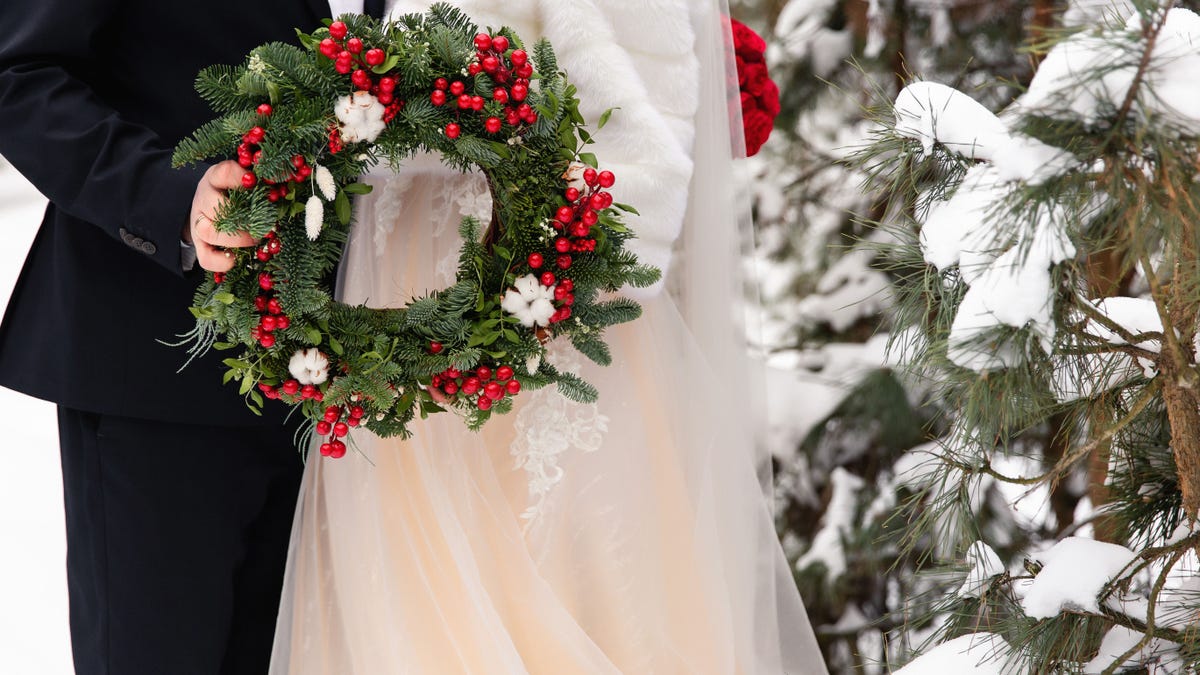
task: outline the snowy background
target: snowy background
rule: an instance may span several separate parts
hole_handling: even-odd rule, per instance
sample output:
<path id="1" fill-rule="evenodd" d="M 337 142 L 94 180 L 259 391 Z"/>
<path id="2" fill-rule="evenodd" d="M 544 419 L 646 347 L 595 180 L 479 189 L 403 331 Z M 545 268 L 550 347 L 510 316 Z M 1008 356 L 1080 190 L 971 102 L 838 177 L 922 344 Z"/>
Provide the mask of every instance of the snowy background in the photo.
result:
<path id="1" fill-rule="evenodd" d="M 65 545 L 60 464 L 58 455 L 55 410 L 53 405 L 0 388 L 0 424 L 5 436 L 0 445 L 0 523 L 0 603 L 0 672 L 16 675 L 71 675 L 65 568 Z M 4 245 L 0 247 L 0 305 L 5 307 L 39 223 L 46 200 L 9 166 L 0 167 L 0 221 Z"/>

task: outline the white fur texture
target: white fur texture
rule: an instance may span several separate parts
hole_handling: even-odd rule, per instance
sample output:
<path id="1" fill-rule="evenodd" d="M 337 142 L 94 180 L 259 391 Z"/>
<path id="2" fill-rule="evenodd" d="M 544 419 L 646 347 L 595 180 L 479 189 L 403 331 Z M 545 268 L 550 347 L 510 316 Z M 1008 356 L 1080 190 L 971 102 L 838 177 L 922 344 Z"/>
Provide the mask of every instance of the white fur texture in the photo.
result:
<path id="1" fill-rule="evenodd" d="M 561 67 L 579 90 L 581 109 L 593 132 L 603 111 L 619 107 L 603 130 L 596 133 L 593 149 L 603 168 L 615 172 L 618 181 L 611 191 L 616 201 L 634 205 L 642 215 L 629 217 L 629 223 L 639 237 L 629 245 L 643 262 L 662 268 L 665 276 L 671 261 L 671 249 L 683 226 L 693 168 L 694 120 L 698 105 L 699 69 L 691 14 L 698 0 L 505 0 L 456 0 L 452 3 L 464 10 L 483 28 L 511 27 L 529 44 L 545 36 L 554 45 Z M 391 15 L 425 12 L 428 0 L 396 0 L 390 4 Z M 649 289 L 638 289 L 631 294 L 643 298 L 658 293 L 662 282 Z"/>

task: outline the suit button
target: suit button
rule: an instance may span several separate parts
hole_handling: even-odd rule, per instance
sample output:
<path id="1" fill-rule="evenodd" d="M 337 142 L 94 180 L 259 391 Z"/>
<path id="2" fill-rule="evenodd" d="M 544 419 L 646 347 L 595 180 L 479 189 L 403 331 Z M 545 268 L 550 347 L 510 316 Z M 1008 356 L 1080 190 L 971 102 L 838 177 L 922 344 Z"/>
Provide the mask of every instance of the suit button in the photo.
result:
<path id="1" fill-rule="evenodd" d="M 127 230 L 123 227 L 119 228 L 119 235 L 120 235 L 122 239 L 124 239 L 129 236 L 129 234 Z"/>
<path id="2" fill-rule="evenodd" d="M 140 249 L 142 245 L 144 240 L 139 237 L 132 237 L 128 242 L 131 247 L 138 249 Z"/>
<path id="3" fill-rule="evenodd" d="M 154 255 L 157 251 L 157 247 L 153 243 L 149 242 L 142 242 L 141 249 L 145 254 L 150 255 Z"/>
<path id="4" fill-rule="evenodd" d="M 121 236 L 124 243 L 128 245 L 132 246 L 135 236 L 127 232 Z"/>

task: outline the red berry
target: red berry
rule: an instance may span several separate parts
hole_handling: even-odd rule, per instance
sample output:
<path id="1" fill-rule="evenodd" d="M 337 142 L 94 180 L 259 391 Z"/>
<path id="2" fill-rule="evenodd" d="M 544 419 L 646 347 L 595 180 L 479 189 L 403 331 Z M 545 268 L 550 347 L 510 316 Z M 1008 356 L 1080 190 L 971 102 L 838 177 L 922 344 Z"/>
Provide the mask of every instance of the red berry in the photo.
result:
<path id="1" fill-rule="evenodd" d="M 361 423 L 361 418 L 356 418 L 352 417 L 347 420 L 346 423 L 349 427 L 356 427 Z"/>
<path id="2" fill-rule="evenodd" d="M 353 54 L 360 54 L 365 46 L 360 38 L 354 37 L 356 38 L 350 38 L 346 43 L 346 49 Z"/>
<path id="3" fill-rule="evenodd" d="M 511 93 L 512 99 L 519 102 L 525 100 L 528 95 L 528 87 L 521 84 L 514 84 L 511 89 Z"/>
<path id="4" fill-rule="evenodd" d="M 568 206 L 563 206 L 558 209 L 556 213 L 556 220 L 565 224 L 571 222 L 574 217 L 574 209 Z"/>
<path id="5" fill-rule="evenodd" d="M 598 222 L 598 214 L 594 211 L 589 209 L 584 211 L 581 217 L 581 222 L 590 227 L 594 225 Z"/>
<path id="6" fill-rule="evenodd" d="M 258 106 L 257 111 L 258 115 L 266 117 L 271 115 L 273 111 L 273 107 L 269 103 L 265 103 Z"/>
<path id="7" fill-rule="evenodd" d="M 528 263 L 531 268 L 536 269 L 540 268 L 544 263 L 544 258 L 542 254 L 538 253 L 531 253 L 528 258 Z"/>
<path id="8" fill-rule="evenodd" d="M 485 382 L 491 379 L 493 374 L 491 369 L 485 366 L 482 366 L 477 369 L 476 373 L 478 377 L 481 381 Z"/>
<path id="9" fill-rule="evenodd" d="M 300 391 L 301 385 L 296 379 L 290 379 L 285 381 L 281 387 L 283 392 L 289 395 L 295 395 Z"/>
<path id="10" fill-rule="evenodd" d="M 330 406 L 326 408 L 323 418 L 330 423 L 336 422 L 341 417 L 341 410 L 340 406 Z"/>
<path id="11" fill-rule="evenodd" d="M 448 88 L 449 84 L 447 78 L 437 78 L 434 83 L 435 89 L 444 91 Z"/>
<path id="12" fill-rule="evenodd" d="M 563 284 L 559 284 L 555 289 L 554 293 L 554 297 L 556 301 L 564 301 L 569 291 Z"/>
<path id="13" fill-rule="evenodd" d="M 343 437 L 347 435 L 349 431 L 349 427 L 345 422 L 339 422 L 333 425 L 333 434 L 337 437 Z"/>
<path id="14" fill-rule="evenodd" d="M 449 379 L 457 379 L 461 376 L 461 372 L 458 369 L 451 368 L 444 371 L 444 376 Z"/>
<path id="15" fill-rule="evenodd" d="M 503 88 L 496 88 L 493 92 L 493 100 L 498 103 L 503 104 L 507 104 L 509 100 L 509 95 L 507 90 Z"/>
<path id="16" fill-rule="evenodd" d="M 263 316 L 260 322 L 260 329 L 265 332 L 273 332 L 277 327 L 277 319 L 273 315 Z"/>
<path id="17" fill-rule="evenodd" d="M 380 92 L 377 97 L 379 102 L 384 105 L 390 105 L 393 101 L 393 94 L 385 92 Z"/>
<path id="18" fill-rule="evenodd" d="M 353 63 L 349 60 L 341 60 L 340 58 L 335 63 L 335 70 L 341 74 L 349 74 L 353 69 Z"/>
<path id="19" fill-rule="evenodd" d="M 339 41 L 344 39 L 348 32 L 348 27 L 344 22 L 338 21 L 334 21 L 329 27 L 329 31 L 332 38 Z"/>
<path id="20" fill-rule="evenodd" d="M 493 400 L 485 395 L 486 396 L 480 396 L 477 402 L 477 406 L 479 410 L 484 411 L 490 410 L 493 405 Z"/>
<path id="21" fill-rule="evenodd" d="M 256 252 L 256 259 L 262 262 L 268 261 L 271 257 L 268 251 L 264 250 L 260 250 Z"/>
<path id="22" fill-rule="evenodd" d="M 480 96 L 472 96 L 470 99 L 470 106 L 473 110 L 477 111 L 481 111 L 484 107 L 485 103 L 484 99 Z"/>
<path id="23" fill-rule="evenodd" d="M 488 56 L 482 59 L 481 64 L 482 67 L 485 72 L 492 73 L 496 72 L 499 68 L 500 64 L 499 59 L 493 56 Z"/>
<path id="24" fill-rule="evenodd" d="M 492 37 L 492 48 L 501 53 L 506 52 L 509 47 L 509 40 L 503 35 Z"/>
<path id="25" fill-rule="evenodd" d="M 598 176 L 599 183 L 602 188 L 609 188 L 613 186 L 615 182 L 615 175 L 610 171 L 601 171 Z"/>
<path id="26" fill-rule="evenodd" d="M 369 74 L 365 70 L 360 69 L 355 70 L 351 78 L 351 82 L 357 87 L 362 90 L 370 90 L 373 86 L 373 82 Z"/>
<path id="27" fill-rule="evenodd" d="M 261 346 L 268 349 L 272 348 L 275 344 L 276 340 L 274 336 L 270 334 L 262 334 L 258 340 Z"/>
<path id="28" fill-rule="evenodd" d="M 320 452 L 322 456 L 326 457 L 330 457 L 332 454 L 333 448 L 332 444 L 328 443 L 323 443 L 320 447 Z"/>
<path id="29" fill-rule="evenodd" d="M 515 67 L 519 67 L 526 64 L 528 60 L 528 54 L 524 50 L 516 49 L 510 56 L 510 60 Z"/>
<path id="30" fill-rule="evenodd" d="M 482 72 L 482 67 L 478 63 L 474 62 L 468 65 L 468 72 L 471 77 L 475 76 Z"/>
<path id="31" fill-rule="evenodd" d="M 575 237 L 579 238 L 588 236 L 590 232 L 589 226 L 582 222 L 578 222 L 572 225 L 570 234 Z"/>
<path id="32" fill-rule="evenodd" d="M 254 301 L 254 304 L 257 311 L 261 312 L 266 311 L 269 306 L 268 299 L 264 296 L 257 296 Z M 272 299 L 272 301 L 277 302 L 276 300 Z"/>
<path id="33" fill-rule="evenodd" d="M 309 384 L 311 385 L 304 385 L 300 391 L 302 398 L 306 399 L 310 399 L 314 397 L 317 392 L 316 386 Z"/>
<path id="34" fill-rule="evenodd" d="M 276 298 L 272 298 L 266 302 L 265 308 L 269 311 L 274 314 L 282 314 L 282 307 L 280 301 Z M 259 311 L 263 311 L 261 308 Z"/>
<path id="35" fill-rule="evenodd" d="M 564 237 L 559 237 L 555 242 L 555 249 L 560 253 L 568 253 L 571 249 L 571 242 Z"/>
<path id="36" fill-rule="evenodd" d="M 514 395 L 518 394 L 521 390 L 521 384 L 517 379 L 512 379 L 507 382 L 506 387 L 507 394 Z"/>
<path id="37" fill-rule="evenodd" d="M 541 275 L 540 280 L 543 285 L 548 287 L 553 286 L 555 282 L 555 275 L 549 272 L 546 272 Z"/>
<path id="38" fill-rule="evenodd" d="M 557 258 L 556 264 L 559 268 L 565 270 L 570 268 L 572 264 L 572 260 L 571 256 L 567 255 L 562 255 Z"/>
<path id="39" fill-rule="evenodd" d="M 340 459 L 346 455 L 346 446 L 343 442 L 334 440 L 331 444 L 331 450 L 330 457 L 334 459 Z"/>
<path id="40" fill-rule="evenodd" d="M 452 139 L 456 139 L 460 136 L 461 132 L 461 127 L 455 123 L 451 123 L 446 126 L 445 132 L 447 136 Z"/>
<path id="41" fill-rule="evenodd" d="M 460 109 L 466 110 L 471 108 L 472 104 L 472 100 L 470 95 L 464 93 L 458 96 L 457 104 Z"/>
<path id="42" fill-rule="evenodd" d="M 326 57 L 331 59 L 335 58 L 340 50 L 336 42 L 331 38 L 326 38 L 321 41 L 319 48 L 320 52 Z"/>
<path id="43" fill-rule="evenodd" d="M 590 187 L 595 186 L 599 180 L 597 170 L 588 167 L 584 172 L 583 177 L 586 184 Z"/>
<path id="44" fill-rule="evenodd" d="M 272 290 L 274 284 L 272 279 L 269 274 L 264 272 L 260 274 L 259 279 L 259 283 L 260 287 L 264 290 Z"/>
<path id="45" fill-rule="evenodd" d="M 462 392 L 467 395 L 473 395 L 478 392 L 481 386 L 481 382 L 479 378 L 472 377 L 467 379 L 462 386 Z"/>
<path id="46" fill-rule="evenodd" d="M 382 65 L 386 60 L 387 56 L 383 49 L 376 48 L 367 51 L 364 56 L 366 63 L 372 67 Z"/>
<path id="47" fill-rule="evenodd" d="M 247 134 L 250 139 L 250 144 L 259 144 L 265 137 L 265 130 L 259 126 L 255 126 Z"/>
<path id="48" fill-rule="evenodd" d="M 521 104 L 516 111 L 519 117 L 524 120 L 529 121 L 530 117 L 533 116 L 533 112 L 532 107 L 528 104 Z"/>
<path id="49" fill-rule="evenodd" d="M 580 192 L 577 188 L 569 187 L 565 192 L 565 198 L 570 202 L 576 202 L 580 196 Z"/>
<path id="50" fill-rule="evenodd" d="M 572 279 L 562 279 L 561 284 L 569 291 L 573 291 L 574 287 L 574 283 Z"/>
<path id="51" fill-rule="evenodd" d="M 251 156 L 246 155 L 244 156 L 240 156 L 238 160 L 239 165 L 243 168 L 250 168 L 253 166 L 254 162 Z"/>
<path id="52" fill-rule="evenodd" d="M 459 389 L 458 385 L 454 382 L 450 382 L 443 387 L 443 391 L 448 395 L 452 396 L 458 393 Z"/>
<path id="53" fill-rule="evenodd" d="M 432 354 L 436 355 L 441 353 L 445 349 L 441 342 L 431 341 L 429 345 L 428 351 Z"/>
<path id="54" fill-rule="evenodd" d="M 496 377 L 501 381 L 506 381 L 511 379 L 514 375 L 514 370 L 508 366 L 501 366 L 496 371 Z"/>
<path id="55" fill-rule="evenodd" d="M 511 126 L 516 126 L 521 122 L 520 118 L 515 110 L 511 108 L 507 108 L 505 112 L 505 122 Z"/>
<path id="56" fill-rule="evenodd" d="M 526 63 L 517 67 L 516 67 L 514 71 L 517 76 L 521 78 L 530 78 L 533 74 L 534 70 L 532 64 Z"/>
<path id="57" fill-rule="evenodd" d="M 594 210 L 598 211 L 608 207 L 605 206 L 605 200 L 604 193 L 596 193 L 589 200 L 590 207 Z"/>
<path id="58" fill-rule="evenodd" d="M 474 42 L 475 48 L 479 51 L 483 52 L 488 51 L 492 48 L 493 44 L 492 39 L 489 35 L 482 33 L 475 35 Z"/>
<path id="59" fill-rule="evenodd" d="M 465 84 L 461 81 L 456 81 L 451 83 L 449 89 L 450 93 L 455 96 L 461 96 L 465 91 Z"/>
<path id="60" fill-rule="evenodd" d="M 365 409 L 360 406 L 352 406 L 350 409 L 349 414 L 351 418 L 362 418 L 365 414 Z"/>
<path id="61" fill-rule="evenodd" d="M 213 281 L 218 284 L 224 283 L 225 275 L 222 273 L 218 272 L 213 274 Z"/>
<path id="62" fill-rule="evenodd" d="M 502 122 L 499 118 L 491 117 L 485 121 L 485 127 L 488 133 L 495 134 L 500 132 L 502 128 Z"/>
<path id="63" fill-rule="evenodd" d="M 430 99 L 431 103 L 435 106 L 441 106 L 445 104 L 446 100 L 446 95 L 444 91 L 440 90 L 436 90 L 431 93 Z"/>
<path id="64" fill-rule="evenodd" d="M 241 181 L 244 188 L 249 189 L 254 187 L 257 183 L 257 178 L 254 173 L 250 172 L 246 172 L 243 176 Z"/>
<path id="65" fill-rule="evenodd" d="M 380 90 L 386 93 L 390 93 L 394 92 L 396 85 L 396 80 L 391 77 L 383 77 L 379 82 Z"/>
<path id="66" fill-rule="evenodd" d="M 486 397 L 493 400 L 497 400 L 503 397 L 504 390 L 502 385 L 496 382 L 490 382 L 484 388 L 484 393 Z"/>
<path id="67" fill-rule="evenodd" d="M 575 297 L 574 294 L 568 293 L 563 301 L 567 306 L 573 305 L 575 301 Z"/>
<path id="68" fill-rule="evenodd" d="M 290 319 L 287 315 L 283 315 L 278 317 L 276 321 L 276 325 L 278 330 L 287 330 L 290 326 Z"/>

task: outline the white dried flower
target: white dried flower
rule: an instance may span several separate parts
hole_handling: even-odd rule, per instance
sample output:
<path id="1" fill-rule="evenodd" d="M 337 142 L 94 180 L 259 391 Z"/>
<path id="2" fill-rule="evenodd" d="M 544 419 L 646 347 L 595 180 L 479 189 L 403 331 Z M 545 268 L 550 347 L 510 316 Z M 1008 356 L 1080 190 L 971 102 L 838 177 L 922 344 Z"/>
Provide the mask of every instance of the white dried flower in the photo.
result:
<path id="1" fill-rule="evenodd" d="M 335 104 L 334 111 L 340 123 L 340 132 L 342 140 L 346 143 L 364 142 L 374 142 L 387 126 L 383 119 L 387 108 L 374 96 L 366 91 L 357 91 L 350 95 L 340 97 Z"/>
<path id="2" fill-rule="evenodd" d="M 540 367 L 542 360 L 541 353 L 531 356 L 526 363 L 526 370 L 531 376 L 536 375 Z"/>
<path id="3" fill-rule="evenodd" d="M 316 195 L 312 195 L 306 203 L 305 212 L 305 228 L 307 236 L 311 241 L 315 241 L 319 236 L 322 230 L 324 215 L 324 206 L 320 198 Z"/>
<path id="4" fill-rule="evenodd" d="M 289 371 L 294 378 L 303 385 L 318 385 L 324 383 L 328 378 L 329 362 L 327 357 L 314 347 L 306 350 L 297 350 L 289 361 Z"/>
<path id="5" fill-rule="evenodd" d="M 317 186 L 326 201 L 332 201 L 336 198 L 337 192 L 337 186 L 333 176 L 327 167 L 319 165 L 315 168 L 314 175 L 314 179 Z"/>
<path id="6" fill-rule="evenodd" d="M 507 291 L 502 301 L 502 309 L 517 318 L 524 327 L 548 326 L 557 309 L 553 306 L 554 294 L 554 287 L 544 287 L 534 275 L 527 275 L 516 280 L 513 288 Z"/>

